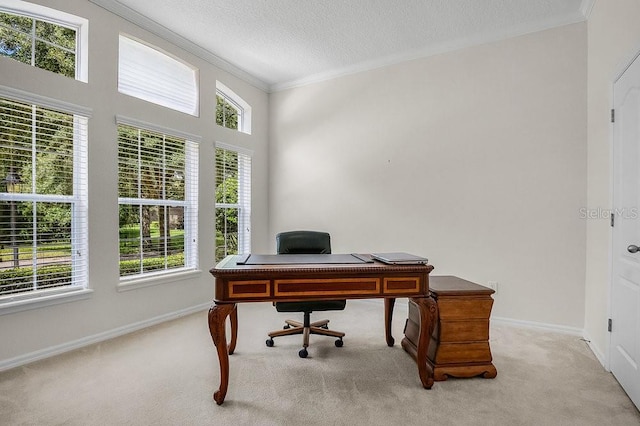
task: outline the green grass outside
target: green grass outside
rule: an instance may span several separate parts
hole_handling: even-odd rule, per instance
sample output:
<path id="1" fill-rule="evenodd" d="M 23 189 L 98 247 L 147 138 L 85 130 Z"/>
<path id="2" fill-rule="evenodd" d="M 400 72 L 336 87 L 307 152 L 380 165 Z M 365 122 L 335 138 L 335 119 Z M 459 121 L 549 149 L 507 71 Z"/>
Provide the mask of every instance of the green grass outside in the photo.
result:
<path id="1" fill-rule="evenodd" d="M 139 242 L 140 228 L 137 226 L 126 226 L 119 229 L 120 241 L 120 253 L 125 254 L 130 254 L 137 253 L 139 248 Z M 51 243 L 42 243 L 37 246 L 37 255 L 38 259 L 57 257 L 71 256 L 71 243 L 53 242 Z M 170 251 L 180 251 L 184 250 L 184 237 L 185 231 L 182 229 L 172 229 L 169 236 L 168 247 Z M 33 256 L 33 245 L 23 243 L 18 245 L 18 259 L 24 261 L 32 260 Z M 153 247 L 161 247 L 164 245 L 160 239 L 159 227 L 155 221 L 151 227 L 149 245 Z M 0 262 L 14 260 L 13 248 L 9 245 L 0 246 Z"/>

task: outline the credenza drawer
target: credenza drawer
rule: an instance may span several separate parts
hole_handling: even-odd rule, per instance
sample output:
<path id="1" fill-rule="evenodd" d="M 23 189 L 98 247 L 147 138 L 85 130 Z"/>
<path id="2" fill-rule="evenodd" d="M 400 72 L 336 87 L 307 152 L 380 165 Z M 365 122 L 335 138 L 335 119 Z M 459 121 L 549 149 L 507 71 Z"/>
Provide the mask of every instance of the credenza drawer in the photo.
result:
<path id="1" fill-rule="evenodd" d="M 488 341 L 489 337 L 489 319 L 483 320 L 468 320 L 446 321 L 441 321 L 438 325 L 439 329 L 437 333 L 440 342 L 457 342 L 480 341 Z"/>
<path id="2" fill-rule="evenodd" d="M 482 362 L 491 362 L 492 358 L 488 342 L 458 343 L 445 343 L 441 342 L 438 344 L 433 339 L 430 345 L 437 345 L 433 360 L 435 364 L 467 363 Z"/>
<path id="3" fill-rule="evenodd" d="M 471 319 L 475 318 L 482 319 L 489 318 L 493 304 L 493 300 L 489 295 L 482 298 L 468 298 L 460 297 L 456 298 L 448 297 L 437 297 L 437 301 L 440 320 Z"/>

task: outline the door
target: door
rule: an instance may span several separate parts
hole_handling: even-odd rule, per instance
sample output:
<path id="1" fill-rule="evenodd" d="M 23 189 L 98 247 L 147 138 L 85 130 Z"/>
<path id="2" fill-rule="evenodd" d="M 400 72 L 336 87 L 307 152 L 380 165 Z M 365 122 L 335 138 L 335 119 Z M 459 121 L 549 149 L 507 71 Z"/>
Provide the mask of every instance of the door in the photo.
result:
<path id="1" fill-rule="evenodd" d="M 614 106 L 615 116 L 613 128 L 614 181 L 613 212 L 615 221 L 613 229 L 611 303 L 611 324 L 610 365 L 611 371 L 637 407 L 640 407 L 640 213 L 639 209 L 640 197 L 640 60 L 637 56 L 635 60 L 614 85 Z"/>

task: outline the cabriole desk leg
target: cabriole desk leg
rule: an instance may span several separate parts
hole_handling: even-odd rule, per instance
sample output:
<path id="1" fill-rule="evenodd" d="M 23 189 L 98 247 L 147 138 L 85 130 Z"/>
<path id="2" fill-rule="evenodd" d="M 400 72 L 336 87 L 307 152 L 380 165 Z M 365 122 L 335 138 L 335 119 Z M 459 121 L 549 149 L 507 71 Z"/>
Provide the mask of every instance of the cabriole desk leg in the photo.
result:
<path id="1" fill-rule="evenodd" d="M 385 316 L 385 335 L 387 344 L 390 348 L 393 346 L 395 341 L 392 335 L 392 330 L 391 332 L 392 324 L 392 320 L 394 307 L 396 299 L 394 298 L 384 298 Z"/>
<path id="2" fill-rule="evenodd" d="M 436 324 L 438 314 L 436 301 L 430 296 L 423 298 L 417 298 L 418 303 L 421 313 L 421 330 L 417 354 L 419 375 L 424 388 L 430 389 L 434 382 L 433 372 L 427 367 L 427 353 L 432 334 Z"/>
<path id="3" fill-rule="evenodd" d="M 426 297 L 412 297 L 411 301 L 415 303 L 419 311 L 419 334 L 416 335 L 412 333 L 413 337 L 409 338 L 409 331 L 405 327 L 405 337 L 402 341 L 402 347 L 413 357 L 417 364 L 419 376 L 424 388 L 430 389 L 434 382 L 434 378 L 433 371 L 427 363 L 427 359 L 428 349 L 432 334 L 437 321 L 438 311 L 436 301 L 430 296 Z M 416 332 L 414 327 L 413 332 Z"/>
<path id="4" fill-rule="evenodd" d="M 234 305 L 234 307 L 230 315 L 229 314 L 231 329 L 231 340 L 228 346 L 228 353 L 229 355 L 233 354 L 236 346 L 237 338 L 238 324 L 237 309 L 237 305 Z"/>
<path id="5" fill-rule="evenodd" d="M 236 304 L 232 303 L 228 304 L 220 304 L 216 303 L 209 309 L 208 319 L 210 332 L 213 342 L 217 349 L 220 369 L 220 388 L 214 393 L 213 398 L 219 406 L 223 403 L 228 389 L 229 371 L 229 355 L 235 348 L 237 332 L 237 317 Z M 231 313 L 232 342 L 227 346 L 226 337 L 226 319 Z"/>

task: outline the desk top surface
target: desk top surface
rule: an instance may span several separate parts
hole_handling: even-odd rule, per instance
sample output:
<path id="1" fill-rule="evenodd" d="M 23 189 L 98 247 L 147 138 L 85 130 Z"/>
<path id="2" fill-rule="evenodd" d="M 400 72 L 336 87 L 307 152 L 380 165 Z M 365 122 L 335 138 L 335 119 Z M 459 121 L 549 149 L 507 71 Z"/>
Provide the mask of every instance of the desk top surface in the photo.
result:
<path id="1" fill-rule="evenodd" d="M 374 263 L 372 257 L 355 254 L 288 254 L 284 255 L 264 254 L 249 254 L 245 255 L 239 255 L 236 261 L 236 265 L 288 265 L 286 264 L 301 265 L 350 264 Z"/>
<path id="2" fill-rule="evenodd" d="M 305 263 L 304 256 L 296 255 L 252 255 L 247 259 L 247 255 L 229 255 L 209 271 L 213 276 L 221 276 L 248 273 L 265 273 L 269 274 L 302 272 L 333 273 L 349 272 L 353 273 L 380 272 L 414 272 L 429 273 L 434 266 L 422 264 L 400 265 L 391 265 L 375 260 L 368 254 L 324 254 L 310 256 Z M 265 261 L 261 263 L 252 263 L 250 258 L 256 256 L 257 261 Z"/>

